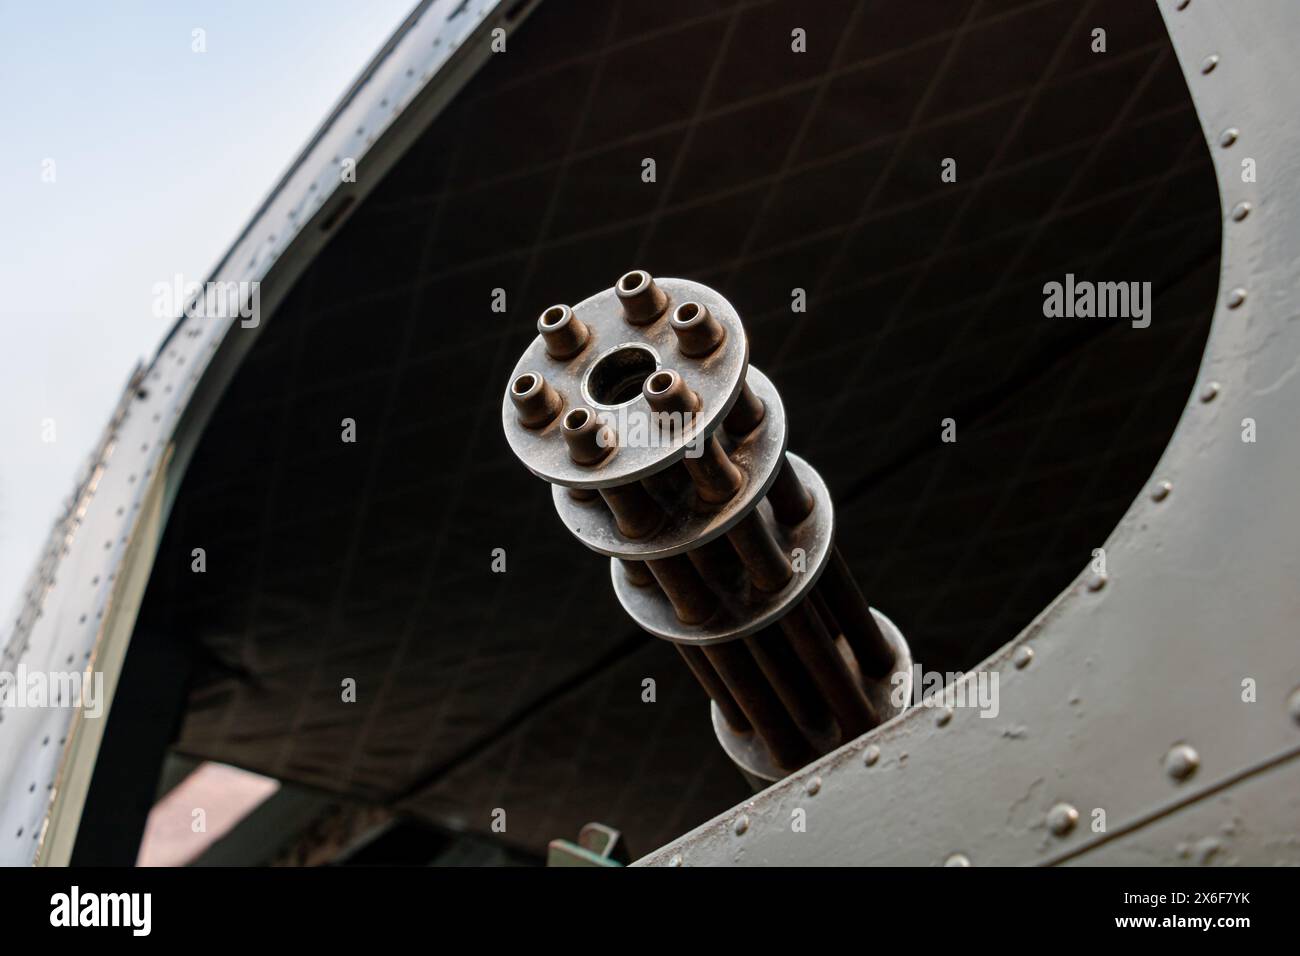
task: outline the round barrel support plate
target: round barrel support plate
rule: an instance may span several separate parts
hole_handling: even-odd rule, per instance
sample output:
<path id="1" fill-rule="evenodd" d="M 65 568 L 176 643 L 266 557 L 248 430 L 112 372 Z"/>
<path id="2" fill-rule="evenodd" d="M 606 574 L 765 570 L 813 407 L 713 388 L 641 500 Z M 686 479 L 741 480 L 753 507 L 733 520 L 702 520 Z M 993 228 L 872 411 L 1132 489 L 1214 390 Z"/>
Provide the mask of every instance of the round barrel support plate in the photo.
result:
<path id="1" fill-rule="evenodd" d="M 619 485 L 654 474 L 685 455 L 686 445 L 680 442 L 670 447 L 638 447 L 620 444 L 600 465 L 586 466 L 572 462 L 560 427 L 566 411 L 587 404 L 617 433 L 630 414 L 649 415 L 650 407 L 635 381 L 635 397 L 605 404 L 591 394 L 592 368 L 625 352 L 642 363 L 640 381 L 662 368 L 675 369 L 701 400 L 701 408 L 687 437 L 711 435 L 737 400 L 748 365 L 748 341 L 742 324 L 732 305 L 716 291 L 690 280 L 656 277 L 655 282 L 668 297 L 664 313 L 647 325 L 635 326 L 625 320 L 622 304 L 613 286 L 572 306 L 573 314 L 587 326 L 590 336 L 582 350 L 568 360 L 552 359 L 540 334 L 530 343 L 513 370 L 504 396 L 502 411 L 504 431 L 513 452 L 532 473 L 553 484 L 585 489 Z M 722 343 L 709 355 L 697 359 L 681 352 L 669 318 L 677 305 L 693 301 L 705 305 L 726 331 Z M 545 427 L 530 430 L 519 423 L 508 385 L 529 373 L 539 374 L 558 392 L 563 403 L 559 414 Z M 622 385 L 629 383 L 635 364 L 618 377 Z"/>
<path id="2" fill-rule="evenodd" d="M 638 625 L 655 636 L 681 643 L 699 646 L 729 641 L 752 634 L 777 621 L 808 594 L 825 568 L 834 538 L 834 512 L 829 490 L 815 469 L 792 452 L 786 457 L 815 501 L 814 509 L 798 526 L 784 527 L 773 517 L 770 505 L 763 499 L 751 513 L 760 519 L 788 557 L 796 554 L 804 570 L 796 570 L 784 589 L 771 593 L 760 592 L 746 585 L 742 591 L 719 595 L 719 607 L 713 618 L 701 625 L 690 625 L 680 621 L 667 597 L 656 585 L 637 586 L 629 581 L 617 558 L 611 559 L 611 578 L 620 603 Z"/>

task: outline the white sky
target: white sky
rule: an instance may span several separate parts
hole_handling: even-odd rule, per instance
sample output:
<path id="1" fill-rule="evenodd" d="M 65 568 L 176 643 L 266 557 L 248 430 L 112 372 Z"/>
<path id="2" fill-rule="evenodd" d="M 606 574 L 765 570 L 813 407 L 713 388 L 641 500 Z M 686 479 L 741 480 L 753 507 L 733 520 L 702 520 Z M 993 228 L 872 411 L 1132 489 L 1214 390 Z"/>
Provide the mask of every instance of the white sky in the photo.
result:
<path id="1" fill-rule="evenodd" d="M 152 287 L 180 272 L 188 281 L 204 279 L 334 103 L 412 7 L 415 0 L 115 0 L 111 3 L 0 0 L 0 228 L 0 616 L 11 610 L 84 459 L 94 444 L 136 360 L 151 355 L 172 322 L 152 316 Z M 204 30 L 205 53 L 193 51 L 195 29 Z M 42 440 L 45 420 L 53 419 L 55 441 Z M 48 160 L 53 160 L 54 182 L 42 181 Z"/>

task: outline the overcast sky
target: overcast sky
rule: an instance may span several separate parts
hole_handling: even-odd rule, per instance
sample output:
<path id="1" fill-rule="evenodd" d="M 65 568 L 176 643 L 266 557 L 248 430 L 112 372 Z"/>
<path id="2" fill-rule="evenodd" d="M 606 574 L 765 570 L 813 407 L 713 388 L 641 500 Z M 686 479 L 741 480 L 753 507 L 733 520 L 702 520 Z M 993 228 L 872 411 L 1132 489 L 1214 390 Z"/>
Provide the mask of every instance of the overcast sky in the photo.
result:
<path id="1" fill-rule="evenodd" d="M 152 285 L 178 274 L 200 280 L 207 275 L 334 103 L 413 6 L 414 0 L 171 0 L 99 3 L 46 0 L 0 0 L 0 361 L 0 615 L 11 610 L 78 470 L 96 440 L 136 360 L 151 355 L 171 321 L 152 316 Z"/>

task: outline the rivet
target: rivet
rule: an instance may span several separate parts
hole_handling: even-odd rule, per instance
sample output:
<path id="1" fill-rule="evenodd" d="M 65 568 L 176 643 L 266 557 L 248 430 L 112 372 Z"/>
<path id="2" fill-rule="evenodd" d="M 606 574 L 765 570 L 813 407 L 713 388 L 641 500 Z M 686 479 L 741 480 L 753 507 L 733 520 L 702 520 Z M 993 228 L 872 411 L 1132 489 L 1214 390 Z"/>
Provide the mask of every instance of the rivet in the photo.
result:
<path id="1" fill-rule="evenodd" d="M 1047 824 L 1051 832 L 1058 837 L 1064 836 L 1073 830 L 1078 821 L 1079 815 L 1077 809 L 1068 803 L 1058 803 L 1049 810 L 1047 817 Z"/>
<path id="2" fill-rule="evenodd" d="M 1231 147 L 1237 140 L 1240 134 L 1238 128 L 1228 128 L 1222 132 L 1219 142 L 1222 148 L 1226 148 Z"/>
<path id="3" fill-rule="evenodd" d="M 954 712 L 952 706 L 946 706 L 940 712 L 936 718 L 936 725 L 940 727 L 946 726 L 952 719 Z"/>
<path id="4" fill-rule="evenodd" d="M 1158 483 L 1153 489 L 1151 493 L 1152 499 L 1157 502 L 1163 501 L 1168 497 L 1172 490 L 1172 483 L 1166 479 Z"/>
<path id="5" fill-rule="evenodd" d="M 806 783 L 806 791 L 810 796 L 815 795 L 821 790 L 822 780 L 820 776 L 815 776 Z"/>
<path id="6" fill-rule="evenodd" d="M 1176 781 L 1183 781 L 1190 777 L 1197 769 L 1200 761 L 1198 753 L 1190 746 L 1186 744 L 1178 744 L 1171 748 L 1164 758 L 1164 765 L 1167 774 Z"/>
<path id="7" fill-rule="evenodd" d="M 1204 59 L 1201 65 L 1201 70 L 1202 74 L 1210 74 L 1215 68 L 1220 60 L 1217 54 L 1211 54 Z"/>
<path id="8" fill-rule="evenodd" d="M 1240 308 L 1245 302 L 1247 297 L 1247 290 L 1241 287 L 1236 287 L 1230 291 L 1227 297 L 1227 304 L 1229 308 L 1234 309 Z"/>
<path id="9" fill-rule="evenodd" d="M 1240 222 L 1247 218 L 1253 208 L 1251 202 L 1244 201 L 1237 204 L 1233 209 L 1231 214 L 1234 221 Z"/>
<path id="10" fill-rule="evenodd" d="M 1290 696 L 1288 703 L 1289 712 L 1292 718 L 1298 723 L 1300 723 L 1300 688 L 1297 688 Z"/>
<path id="11" fill-rule="evenodd" d="M 1176 9 L 1180 11 L 1185 9 L 1190 5 L 1191 0 L 1178 0 L 1176 5 Z"/>
<path id="12" fill-rule="evenodd" d="M 864 750 L 863 760 L 864 764 L 869 767 L 875 765 L 879 760 L 881 753 L 879 746 L 872 744 Z M 1300 692 L 1297 692 L 1297 697 L 1300 697 Z"/>
<path id="13" fill-rule="evenodd" d="M 667 866 L 674 867 L 681 867 L 683 862 L 682 856 L 679 854 L 675 854 L 670 859 Z"/>
<path id="14" fill-rule="evenodd" d="M 734 824 L 734 832 L 738 835 L 743 835 L 747 830 L 749 826 L 749 819 L 747 815 L 743 814 L 737 818 Z"/>
<path id="15" fill-rule="evenodd" d="M 1108 578 L 1105 573 L 1093 573 L 1089 578 L 1086 585 L 1089 590 L 1095 592 L 1102 590 L 1107 584 Z"/>
<path id="16" fill-rule="evenodd" d="M 1016 649 L 1014 657 L 1014 664 L 1017 669 L 1023 669 L 1029 665 L 1033 660 L 1034 654 L 1033 648 L 1027 645 L 1023 645 Z"/>
<path id="17" fill-rule="evenodd" d="M 959 853 L 954 853 L 946 859 L 944 865 L 947 867 L 969 867 L 972 865 L 970 860 L 965 854 Z"/>
<path id="18" fill-rule="evenodd" d="M 1220 385 L 1216 382 L 1208 382 L 1202 389 L 1199 396 L 1201 402 L 1206 403 L 1213 401 L 1219 392 Z"/>

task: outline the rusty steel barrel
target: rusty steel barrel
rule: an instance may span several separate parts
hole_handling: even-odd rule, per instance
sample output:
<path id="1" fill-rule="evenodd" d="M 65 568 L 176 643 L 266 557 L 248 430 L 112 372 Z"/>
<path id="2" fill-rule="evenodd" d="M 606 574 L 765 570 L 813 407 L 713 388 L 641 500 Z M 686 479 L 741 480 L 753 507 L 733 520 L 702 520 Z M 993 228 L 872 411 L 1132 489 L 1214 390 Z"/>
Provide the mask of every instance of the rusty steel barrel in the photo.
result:
<path id="1" fill-rule="evenodd" d="M 609 557 L 614 590 L 627 613 L 643 630 L 673 643 L 710 699 L 715 734 L 728 755 L 757 786 L 777 779 L 900 713 L 911 699 L 911 653 L 899 629 L 865 601 L 835 543 L 834 510 L 826 485 L 812 466 L 787 450 L 787 421 L 779 393 L 765 374 L 750 365 L 747 335 L 734 307 L 717 292 L 692 280 L 655 278 L 635 269 L 609 288 L 574 305 L 551 305 L 537 319 L 538 335 L 514 368 L 503 403 L 503 425 L 510 447 L 530 471 L 551 484 L 555 508 L 568 530 L 591 550 Z"/>

